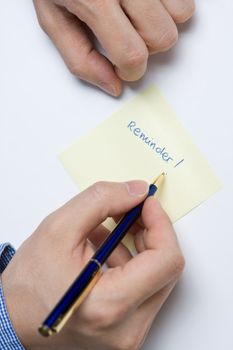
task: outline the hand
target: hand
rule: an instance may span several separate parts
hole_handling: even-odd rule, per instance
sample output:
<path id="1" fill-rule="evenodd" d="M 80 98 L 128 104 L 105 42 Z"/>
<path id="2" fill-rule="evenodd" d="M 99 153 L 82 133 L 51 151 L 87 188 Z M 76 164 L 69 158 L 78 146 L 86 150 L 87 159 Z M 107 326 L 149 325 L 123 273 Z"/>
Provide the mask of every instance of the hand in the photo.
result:
<path id="1" fill-rule="evenodd" d="M 3 288 L 10 317 L 17 332 L 26 349 L 33 350 L 55 349 L 60 350 L 118 350 L 122 349 L 135 350 L 141 346 L 153 321 L 159 310 L 173 288 L 183 268 L 184 262 L 174 231 L 168 217 L 154 198 L 148 198 L 143 206 L 142 218 L 144 229 L 137 230 L 138 224 L 133 229 L 138 256 L 132 257 L 128 249 L 121 243 L 108 259 L 108 268 L 102 275 L 90 293 L 64 328 L 60 333 L 49 338 L 44 338 L 38 334 L 37 328 L 70 285 L 93 254 L 93 246 L 98 247 L 109 232 L 100 224 L 109 216 L 114 217 L 122 214 L 138 204 L 144 199 L 148 191 L 148 185 L 142 181 L 133 181 L 126 183 L 101 182 L 92 186 L 74 198 L 69 202 L 46 218 L 32 235 L 21 246 L 2 275 Z"/>
<path id="2" fill-rule="evenodd" d="M 33 0 L 41 27 L 45 30 L 57 47 L 71 72 L 76 76 L 97 86 L 112 95 L 117 96 L 122 92 L 121 80 L 134 81 L 142 77 L 146 70 L 148 55 L 167 50 L 177 42 L 178 34 L 176 24 L 184 22 L 192 16 L 195 8 L 194 0 Z M 91 39 L 94 34 L 106 52 L 107 58 L 96 50 Z"/>

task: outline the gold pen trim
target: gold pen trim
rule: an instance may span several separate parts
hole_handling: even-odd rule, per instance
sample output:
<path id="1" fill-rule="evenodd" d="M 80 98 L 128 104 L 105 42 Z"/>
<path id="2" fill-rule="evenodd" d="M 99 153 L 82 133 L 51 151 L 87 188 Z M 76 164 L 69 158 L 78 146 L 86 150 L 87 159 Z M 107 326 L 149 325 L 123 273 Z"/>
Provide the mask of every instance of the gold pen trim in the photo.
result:
<path id="1" fill-rule="evenodd" d="M 100 266 L 101 267 L 100 263 L 98 262 L 99 269 L 96 272 L 94 276 L 90 282 L 86 287 L 82 293 L 72 306 L 66 313 L 62 315 L 57 319 L 55 324 L 50 328 L 47 326 L 42 325 L 39 327 L 39 331 L 41 335 L 48 337 L 54 333 L 58 333 L 77 309 L 86 297 L 87 297 L 91 290 L 94 286 L 101 275 L 102 270 L 101 272 Z"/>
<path id="2" fill-rule="evenodd" d="M 100 262 L 96 259 L 91 258 L 90 261 L 92 261 L 96 263 L 99 267 L 100 269 L 102 267 Z"/>

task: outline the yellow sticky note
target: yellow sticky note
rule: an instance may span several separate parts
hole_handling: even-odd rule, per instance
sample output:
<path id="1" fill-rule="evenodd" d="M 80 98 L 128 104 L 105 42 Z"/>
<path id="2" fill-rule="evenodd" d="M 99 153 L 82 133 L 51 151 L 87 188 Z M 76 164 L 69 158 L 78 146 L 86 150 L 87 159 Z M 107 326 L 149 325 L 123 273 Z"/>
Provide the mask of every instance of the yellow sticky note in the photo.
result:
<path id="1" fill-rule="evenodd" d="M 206 160 L 194 144 L 186 131 L 180 123 L 158 89 L 152 86 L 127 103 L 99 126 L 80 139 L 61 154 L 61 160 L 65 168 L 78 185 L 80 189 L 84 189 L 93 183 L 100 180 L 115 181 L 124 181 L 134 179 L 144 179 L 150 183 L 154 178 L 162 172 L 168 173 L 159 195 L 160 202 L 173 222 L 180 218 L 202 202 L 220 188 L 220 184 Z"/>

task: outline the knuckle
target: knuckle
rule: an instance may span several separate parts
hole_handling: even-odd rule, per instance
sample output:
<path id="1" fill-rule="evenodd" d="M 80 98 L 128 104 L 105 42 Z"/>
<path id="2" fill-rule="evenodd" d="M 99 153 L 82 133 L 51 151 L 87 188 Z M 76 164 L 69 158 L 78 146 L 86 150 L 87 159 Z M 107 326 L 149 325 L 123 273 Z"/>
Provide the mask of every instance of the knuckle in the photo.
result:
<path id="1" fill-rule="evenodd" d="M 121 321 L 125 314 L 122 309 L 119 305 L 115 308 L 110 307 L 106 308 L 99 308 L 95 310 L 92 315 L 92 320 L 93 326 L 103 330 L 106 329 L 110 328 L 112 326 L 117 324 Z"/>
<path id="2" fill-rule="evenodd" d="M 44 14 L 38 13 L 37 16 L 38 22 L 43 31 L 47 34 L 48 34 L 48 32 L 47 28 L 48 22 L 46 16 Z"/>
<path id="3" fill-rule="evenodd" d="M 108 310 L 104 309 L 99 309 L 94 312 L 93 311 L 92 318 L 92 322 L 94 327 L 98 327 L 98 329 L 104 329 L 110 327 L 112 324 L 112 320 Z"/>
<path id="4" fill-rule="evenodd" d="M 117 324 L 121 322 L 121 321 L 125 316 L 127 312 L 127 305 L 123 304 L 125 303 L 121 301 L 121 304 L 117 304 L 115 308 L 112 311 L 112 320 L 114 324 Z"/>
<path id="5" fill-rule="evenodd" d="M 105 198 L 107 194 L 106 189 L 106 183 L 104 181 L 100 181 L 95 183 L 90 187 L 91 194 L 95 200 L 100 201 L 101 201 Z"/>
<path id="6" fill-rule="evenodd" d="M 159 300 L 165 300 L 167 299 L 169 295 L 171 290 L 171 286 L 169 285 L 167 285 L 157 292 L 157 294 L 156 294 Z M 174 283 L 175 282 L 172 288 L 176 286 L 175 285 L 177 281 L 175 279 Z"/>
<path id="7" fill-rule="evenodd" d="M 161 51 L 165 51 L 172 47 L 177 41 L 178 39 L 178 31 L 176 26 L 174 24 L 174 27 L 167 29 L 161 36 L 158 43 L 159 48 Z"/>
<path id="8" fill-rule="evenodd" d="M 181 252 L 177 252 L 170 257 L 169 261 L 169 265 L 172 275 L 176 276 L 180 276 L 184 269 L 185 265 L 185 261 L 183 255 L 182 256 Z"/>
<path id="9" fill-rule="evenodd" d="M 133 50 L 128 50 L 125 56 L 122 60 L 122 67 L 123 67 L 127 69 L 134 69 L 144 65 L 148 58 L 148 53 L 146 49 L 142 48 L 138 49 L 134 48 Z"/>
<path id="10" fill-rule="evenodd" d="M 107 188 L 107 183 L 103 181 L 99 181 L 99 182 L 94 183 L 89 189 L 92 200 L 99 208 L 98 210 L 99 216 L 102 219 L 100 220 L 105 220 L 108 215 L 110 204 L 108 186 Z"/>
<path id="11" fill-rule="evenodd" d="M 96 21 L 98 18 L 99 14 L 103 12 L 108 4 L 110 2 L 107 0 L 68 0 L 70 1 L 66 1 L 66 8 L 67 8 L 69 12 L 78 14 L 79 19 L 80 19 L 85 22 L 88 18 L 89 21 Z"/>
<path id="12" fill-rule="evenodd" d="M 143 341 L 144 336 L 141 336 L 141 332 L 140 331 L 138 336 L 138 334 L 129 334 L 123 338 L 118 340 L 117 344 L 114 346 L 114 350 L 138 350 L 141 348 Z"/>
<path id="13" fill-rule="evenodd" d="M 69 63 L 68 65 L 69 71 L 70 71 L 72 75 L 79 77 L 81 76 L 81 68 L 79 64 L 75 63 Z"/>
<path id="14" fill-rule="evenodd" d="M 53 212 L 52 214 L 51 212 L 48 216 L 43 219 L 39 226 L 39 228 L 41 228 L 43 230 L 48 231 L 46 232 L 53 230 L 54 216 Z"/>

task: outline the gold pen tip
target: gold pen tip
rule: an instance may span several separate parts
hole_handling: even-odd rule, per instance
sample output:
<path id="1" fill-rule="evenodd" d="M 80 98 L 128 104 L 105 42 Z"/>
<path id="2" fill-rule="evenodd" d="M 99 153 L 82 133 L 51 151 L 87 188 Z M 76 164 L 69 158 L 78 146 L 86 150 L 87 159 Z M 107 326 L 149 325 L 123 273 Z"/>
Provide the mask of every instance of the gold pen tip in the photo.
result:
<path id="1" fill-rule="evenodd" d="M 164 172 L 162 173 L 151 183 L 157 186 L 158 187 L 160 186 L 164 179 L 167 174 Z"/>
<path id="2" fill-rule="evenodd" d="M 38 330 L 41 335 L 45 337 L 48 337 L 52 335 L 53 333 L 53 332 L 48 326 L 42 325 L 41 325 Z"/>

